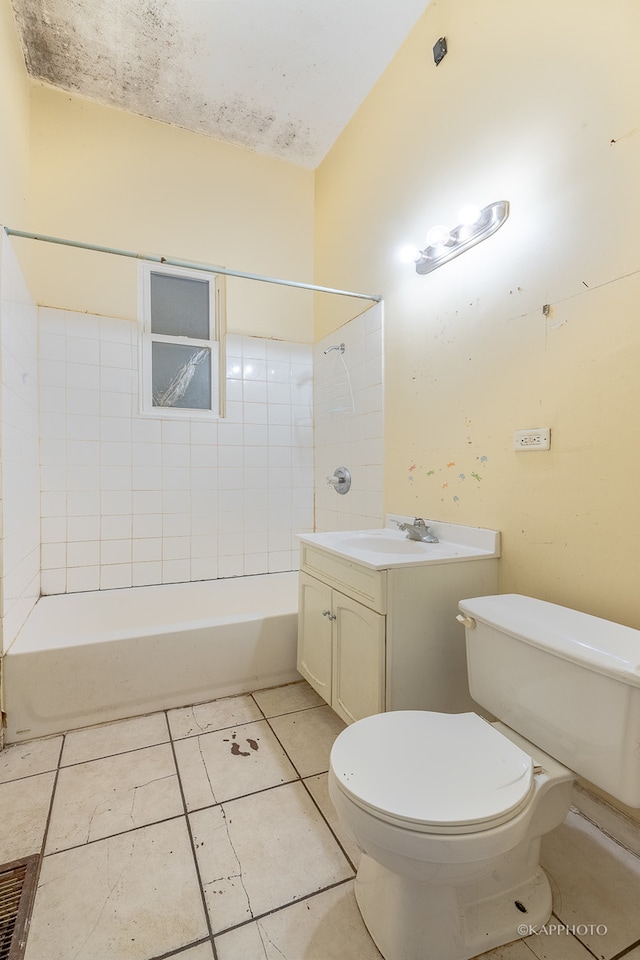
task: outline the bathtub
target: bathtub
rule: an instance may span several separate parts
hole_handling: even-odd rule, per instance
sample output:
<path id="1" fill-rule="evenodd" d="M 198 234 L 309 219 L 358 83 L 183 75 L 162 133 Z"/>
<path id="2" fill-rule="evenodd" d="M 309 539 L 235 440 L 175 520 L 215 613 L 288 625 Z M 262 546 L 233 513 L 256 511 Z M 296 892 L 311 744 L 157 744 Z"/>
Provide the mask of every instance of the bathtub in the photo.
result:
<path id="1" fill-rule="evenodd" d="M 4 657 L 5 708 L 7 716 L 6 742 L 11 743 L 82 727 L 299 680 L 296 668 L 298 577 L 296 572 L 41 597 Z"/>

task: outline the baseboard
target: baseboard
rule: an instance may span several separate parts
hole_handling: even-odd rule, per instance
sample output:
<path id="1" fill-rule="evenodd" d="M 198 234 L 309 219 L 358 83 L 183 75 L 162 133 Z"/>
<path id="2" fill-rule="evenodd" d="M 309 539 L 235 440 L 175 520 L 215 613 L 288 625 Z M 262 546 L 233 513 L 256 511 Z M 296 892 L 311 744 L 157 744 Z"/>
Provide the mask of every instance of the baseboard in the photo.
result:
<path id="1" fill-rule="evenodd" d="M 572 795 L 572 806 L 582 815 L 606 834 L 636 855 L 640 857 L 640 820 L 637 821 L 590 791 L 579 783 L 574 783 Z"/>

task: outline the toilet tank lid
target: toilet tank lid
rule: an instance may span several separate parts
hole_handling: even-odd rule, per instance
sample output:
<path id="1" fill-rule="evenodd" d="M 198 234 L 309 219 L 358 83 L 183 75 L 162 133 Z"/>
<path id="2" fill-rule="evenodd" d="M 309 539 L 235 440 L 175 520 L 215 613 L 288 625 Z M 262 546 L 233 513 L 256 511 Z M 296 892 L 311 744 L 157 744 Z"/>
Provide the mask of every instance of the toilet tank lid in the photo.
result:
<path id="1" fill-rule="evenodd" d="M 631 685 L 640 687 L 640 630 L 600 618 L 556 604 L 516 594 L 506 594 L 460 600 L 459 609 L 468 616 L 560 658 L 579 664 L 588 669 L 614 678 Z"/>

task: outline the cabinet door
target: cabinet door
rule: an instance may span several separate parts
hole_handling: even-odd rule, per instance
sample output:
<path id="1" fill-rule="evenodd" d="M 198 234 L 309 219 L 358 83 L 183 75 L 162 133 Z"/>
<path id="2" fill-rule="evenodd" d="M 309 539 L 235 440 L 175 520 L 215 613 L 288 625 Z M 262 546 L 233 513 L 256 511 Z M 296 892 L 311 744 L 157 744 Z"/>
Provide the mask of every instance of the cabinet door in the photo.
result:
<path id="1" fill-rule="evenodd" d="M 299 576 L 299 604 L 297 666 L 298 671 L 327 702 L 331 704 L 332 652 L 332 623 L 325 611 L 331 612 L 331 589 L 319 581 L 301 572 Z"/>
<path id="2" fill-rule="evenodd" d="M 347 723 L 384 711 L 385 617 L 339 593 L 334 591 L 332 608 L 335 615 L 334 630 L 333 695 L 332 707 Z"/>

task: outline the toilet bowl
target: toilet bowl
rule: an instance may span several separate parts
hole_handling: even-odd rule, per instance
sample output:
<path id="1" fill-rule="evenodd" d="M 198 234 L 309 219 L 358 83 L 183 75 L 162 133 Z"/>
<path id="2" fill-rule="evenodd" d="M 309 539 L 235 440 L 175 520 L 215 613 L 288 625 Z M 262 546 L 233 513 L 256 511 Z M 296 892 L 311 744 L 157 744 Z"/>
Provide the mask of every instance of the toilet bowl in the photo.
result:
<path id="1" fill-rule="evenodd" d="M 476 714 L 446 714 L 417 711 L 399 711 L 368 717 L 347 728 L 335 741 L 330 760 L 329 791 L 338 815 L 363 853 L 355 884 L 356 897 L 362 917 L 385 960 L 463 960 L 518 937 L 518 926 L 545 923 L 551 911 L 550 885 L 538 864 L 540 837 L 562 821 L 569 808 L 574 773 L 501 724 L 491 724 Z"/>
<path id="2" fill-rule="evenodd" d="M 385 960 L 464 960 L 521 937 L 548 920 L 552 908 L 549 883 L 539 863 L 541 837 L 561 823 L 569 809 L 573 780 L 580 774 L 630 806 L 640 807 L 640 671 L 637 654 L 640 631 L 518 594 L 461 600 L 471 696 L 498 720 L 491 723 L 475 713 L 451 714 L 407 710 L 375 715 L 356 721 L 336 738 L 330 757 L 329 791 L 339 817 L 362 853 L 355 884 L 356 899 L 367 928 Z"/>

